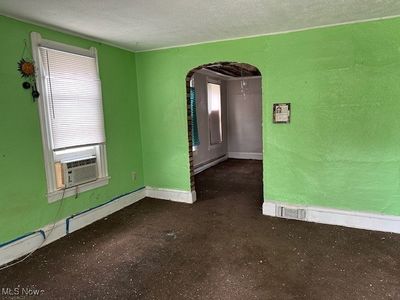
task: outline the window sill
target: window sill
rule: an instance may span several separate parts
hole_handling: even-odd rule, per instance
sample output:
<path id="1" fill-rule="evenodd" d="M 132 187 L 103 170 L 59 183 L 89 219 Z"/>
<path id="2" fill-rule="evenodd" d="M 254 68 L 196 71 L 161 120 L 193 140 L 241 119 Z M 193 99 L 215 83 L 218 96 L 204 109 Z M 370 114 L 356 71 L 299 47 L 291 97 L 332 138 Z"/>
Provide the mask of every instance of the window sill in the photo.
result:
<path id="1" fill-rule="evenodd" d="M 65 190 L 60 190 L 48 193 L 47 195 L 48 199 L 48 202 L 51 203 L 67 197 L 73 196 L 76 194 L 77 190 L 79 194 L 86 191 L 90 190 L 107 185 L 109 181 L 110 177 L 106 177 L 104 178 L 100 178 L 95 181 L 86 183 L 81 185 L 69 188 L 64 191 Z"/>

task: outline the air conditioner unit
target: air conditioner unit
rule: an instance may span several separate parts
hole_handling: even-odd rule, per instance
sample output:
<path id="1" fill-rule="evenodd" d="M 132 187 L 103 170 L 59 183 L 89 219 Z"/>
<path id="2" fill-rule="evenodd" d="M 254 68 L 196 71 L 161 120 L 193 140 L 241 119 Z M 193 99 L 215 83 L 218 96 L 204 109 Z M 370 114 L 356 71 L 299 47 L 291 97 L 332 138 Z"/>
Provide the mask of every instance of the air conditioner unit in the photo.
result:
<path id="1" fill-rule="evenodd" d="M 96 180 L 98 176 L 98 171 L 97 160 L 95 156 L 91 156 L 93 157 L 77 159 L 69 161 L 63 161 L 62 164 L 63 176 L 65 188 L 73 187 L 82 184 Z"/>

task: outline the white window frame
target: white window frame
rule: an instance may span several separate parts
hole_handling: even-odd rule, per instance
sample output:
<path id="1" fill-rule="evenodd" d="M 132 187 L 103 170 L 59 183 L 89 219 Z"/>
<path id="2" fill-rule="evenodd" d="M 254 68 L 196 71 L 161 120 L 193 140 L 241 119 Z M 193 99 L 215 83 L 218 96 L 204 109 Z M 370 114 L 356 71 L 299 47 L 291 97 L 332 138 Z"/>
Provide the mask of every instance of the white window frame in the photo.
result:
<path id="1" fill-rule="evenodd" d="M 223 116 L 222 89 L 222 80 L 213 78 L 211 77 L 207 77 L 206 83 L 207 97 L 207 114 L 209 113 L 208 110 L 208 103 L 209 105 L 208 96 L 208 83 L 216 84 L 220 86 L 220 91 L 221 111 L 221 115 L 220 119 L 221 127 L 221 140 L 219 143 L 211 144 L 210 122 L 209 115 L 208 116 L 208 149 L 211 150 L 217 148 L 219 148 L 224 141 L 223 119 L 222 120 Z"/>
<path id="2" fill-rule="evenodd" d="M 97 52 L 96 48 L 85 49 L 49 40 L 42 39 L 40 33 L 32 32 L 31 35 L 32 53 L 36 68 L 36 80 L 37 88 L 40 94 L 37 102 L 38 104 L 40 122 L 43 148 L 47 186 L 47 197 L 49 203 L 86 191 L 103 186 L 107 185 L 109 181 L 107 161 L 105 144 L 100 144 L 96 146 L 99 178 L 95 181 L 69 188 L 58 190 L 56 184 L 55 159 L 55 154 L 51 144 L 51 126 L 48 111 L 48 100 L 45 92 L 45 85 L 43 71 L 40 66 L 40 58 L 39 47 L 42 46 L 66 52 L 94 57 L 96 60 L 97 72 L 99 73 Z"/>

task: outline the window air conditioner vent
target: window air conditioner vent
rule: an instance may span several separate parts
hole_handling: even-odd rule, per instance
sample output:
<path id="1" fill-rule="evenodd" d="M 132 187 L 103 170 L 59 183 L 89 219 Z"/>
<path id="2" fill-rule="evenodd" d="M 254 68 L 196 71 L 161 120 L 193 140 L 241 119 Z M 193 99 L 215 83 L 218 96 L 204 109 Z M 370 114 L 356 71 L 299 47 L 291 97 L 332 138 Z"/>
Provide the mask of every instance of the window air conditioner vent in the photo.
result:
<path id="1" fill-rule="evenodd" d="M 66 163 L 68 168 L 74 168 L 80 166 L 89 165 L 87 164 L 92 164 L 96 163 L 96 157 L 95 157 L 93 158 L 92 158 L 81 160 L 70 162 Z"/>

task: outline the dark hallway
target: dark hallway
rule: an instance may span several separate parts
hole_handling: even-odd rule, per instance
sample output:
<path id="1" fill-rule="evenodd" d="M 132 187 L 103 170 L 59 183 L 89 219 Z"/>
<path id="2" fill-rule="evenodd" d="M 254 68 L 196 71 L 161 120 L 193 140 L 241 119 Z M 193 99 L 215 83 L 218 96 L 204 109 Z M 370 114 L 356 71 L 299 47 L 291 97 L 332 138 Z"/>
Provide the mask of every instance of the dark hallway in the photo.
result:
<path id="1" fill-rule="evenodd" d="M 96 299 L 125 299 L 129 298 L 152 299 L 367 299 L 400 298 L 400 239 L 399 235 L 287 220 L 263 216 L 261 210 L 262 198 L 261 161 L 229 160 L 199 174 L 195 179 L 199 202 L 189 205 L 147 198 L 137 203 L 39 250 L 27 261 L 0 273 L 0 288 L 32 287 L 43 291 L 41 296 L 46 299 Z"/>
<path id="2" fill-rule="evenodd" d="M 197 175 L 195 179 L 197 197 L 197 201 L 210 201 L 215 208 L 222 204 L 224 210 L 226 205 L 225 201 L 230 201 L 233 207 L 240 205 L 246 206 L 259 212 L 262 205 L 262 161 L 256 160 L 246 160 L 228 159 L 228 160 Z"/>

